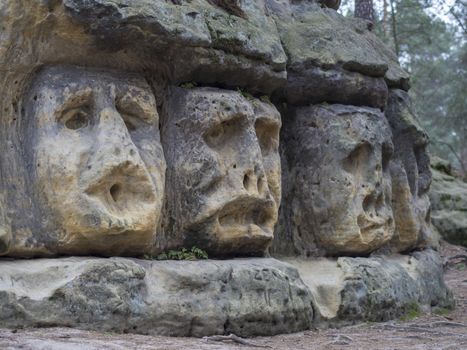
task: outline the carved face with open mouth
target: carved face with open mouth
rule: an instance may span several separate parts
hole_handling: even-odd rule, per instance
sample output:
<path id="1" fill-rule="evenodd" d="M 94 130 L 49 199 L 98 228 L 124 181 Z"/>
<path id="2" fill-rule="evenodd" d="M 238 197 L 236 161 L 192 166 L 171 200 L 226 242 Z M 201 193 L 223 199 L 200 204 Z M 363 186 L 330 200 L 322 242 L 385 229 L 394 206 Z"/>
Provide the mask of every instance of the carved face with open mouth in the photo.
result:
<path id="1" fill-rule="evenodd" d="M 393 214 L 391 207 L 391 180 L 389 170 L 389 163 L 392 153 L 391 131 L 383 114 L 376 109 L 341 105 L 317 105 L 309 107 L 297 108 L 292 117 L 291 129 L 295 134 L 295 147 L 291 147 L 293 155 L 292 161 L 296 169 L 295 200 L 297 200 L 295 218 L 299 232 L 299 238 L 306 250 L 320 250 L 330 255 L 348 254 L 352 255 L 367 254 L 388 242 L 394 234 Z"/>
<path id="2" fill-rule="evenodd" d="M 34 137 L 32 149 L 39 198 L 43 199 L 55 217 L 58 234 L 57 251 L 66 254 L 138 255 L 150 250 L 153 244 L 161 210 L 164 188 L 165 162 L 160 142 L 157 111 L 154 96 L 144 79 L 135 75 L 101 71 L 67 66 L 48 67 L 41 71 L 31 89 L 31 124 Z"/>
<path id="3" fill-rule="evenodd" d="M 167 116 L 162 131 L 162 137 L 166 150 L 168 166 L 168 206 L 171 217 L 178 219 L 171 228 L 172 232 L 182 232 L 185 244 L 194 244 L 202 247 L 214 255 L 261 255 L 272 239 L 274 226 L 277 220 L 278 204 L 280 200 L 280 161 L 278 153 L 279 132 L 281 124 L 279 112 L 271 105 L 255 99 L 252 103 L 237 92 L 209 88 L 183 89 L 173 89 L 166 111 Z"/>

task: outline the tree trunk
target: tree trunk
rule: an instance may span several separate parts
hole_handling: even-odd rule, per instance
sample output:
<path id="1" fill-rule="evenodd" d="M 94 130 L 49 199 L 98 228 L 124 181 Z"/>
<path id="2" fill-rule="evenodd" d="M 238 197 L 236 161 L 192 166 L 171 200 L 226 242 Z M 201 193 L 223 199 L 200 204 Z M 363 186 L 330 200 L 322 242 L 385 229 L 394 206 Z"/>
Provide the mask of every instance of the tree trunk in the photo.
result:
<path id="1" fill-rule="evenodd" d="M 391 12 L 392 28 L 392 32 L 394 44 L 395 52 L 397 56 L 398 58 L 400 54 L 398 37 L 397 26 L 396 16 L 395 5 L 394 0 L 389 0 L 390 4 Z"/>
<path id="2" fill-rule="evenodd" d="M 389 25 L 388 16 L 388 5 L 387 0 L 383 0 L 383 10 L 382 29 L 384 38 L 386 39 L 388 38 L 389 28 L 388 30 Z"/>
<path id="3" fill-rule="evenodd" d="M 374 22 L 374 15 L 373 0 L 355 0 L 355 17 L 360 18 L 366 19 L 371 21 Z"/>

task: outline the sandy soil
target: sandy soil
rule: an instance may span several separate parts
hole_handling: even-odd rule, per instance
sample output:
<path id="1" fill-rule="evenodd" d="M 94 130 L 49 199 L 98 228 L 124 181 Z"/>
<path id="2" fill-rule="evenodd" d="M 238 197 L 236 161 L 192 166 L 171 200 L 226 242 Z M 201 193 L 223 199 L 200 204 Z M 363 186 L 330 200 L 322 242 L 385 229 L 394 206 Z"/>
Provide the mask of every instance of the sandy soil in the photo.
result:
<path id="1" fill-rule="evenodd" d="M 457 306 L 455 310 L 441 315 L 426 315 L 407 321 L 401 320 L 383 323 L 374 323 L 321 331 L 308 331 L 294 334 L 269 337 L 261 337 L 244 340 L 247 344 L 241 344 L 227 340 L 217 341 L 202 339 L 157 337 L 137 335 L 101 333 L 62 328 L 51 328 L 24 330 L 10 330 L 0 329 L 0 349 L 51 350 L 99 350 L 103 349 L 118 350 L 128 349 L 151 350 L 192 350 L 205 349 L 209 350 L 266 348 L 273 349 L 324 349 L 328 350 L 347 349 L 431 349 L 451 349 L 456 350 L 467 349 L 467 257 L 452 258 L 458 255 L 467 255 L 467 249 L 443 243 L 442 252 L 445 261 L 446 271 L 445 280 L 455 295 Z"/>

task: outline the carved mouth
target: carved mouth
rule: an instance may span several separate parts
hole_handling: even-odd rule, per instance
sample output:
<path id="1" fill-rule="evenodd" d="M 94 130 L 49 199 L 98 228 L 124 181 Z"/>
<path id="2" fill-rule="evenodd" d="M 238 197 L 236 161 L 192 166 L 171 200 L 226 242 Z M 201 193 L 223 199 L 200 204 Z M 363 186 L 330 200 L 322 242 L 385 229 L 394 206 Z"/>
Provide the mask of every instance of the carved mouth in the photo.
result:
<path id="1" fill-rule="evenodd" d="M 240 197 L 224 205 L 217 213 L 217 218 L 220 235 L 226 234 L 238 236 L 241 235 L 249 236 L 262 235 L 272 236 L 272 230 L 277 218 L 276 205 L 274 201 L 269 199 L 261 199 L 249 197 Z"/>
<path id="2" fill-rule="evenodd" d="M 362 233 L 370 232 L 385 228 L 391 225 L 391 223 L 392 219 L 390 217 L 384 218 L 381 217 L 369 219 L 365 215 L 362 215 L 358 216 L 357 221 L 359 227 Z"/>

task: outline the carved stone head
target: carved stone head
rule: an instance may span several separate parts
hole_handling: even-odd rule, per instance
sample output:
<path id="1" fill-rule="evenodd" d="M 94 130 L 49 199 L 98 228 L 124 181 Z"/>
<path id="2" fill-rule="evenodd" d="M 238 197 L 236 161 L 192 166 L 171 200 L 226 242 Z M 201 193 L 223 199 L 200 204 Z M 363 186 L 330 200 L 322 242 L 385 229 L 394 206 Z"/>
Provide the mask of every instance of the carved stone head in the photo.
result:
<path id="1" fill-rule="evenodd" d="M 188 246 L 193 244 L 203 248 L 214 255 L 249 255 L 262 254 L 273 237 L 273 231 L 277 218 L 278 205 L 280 201 L 280 159 L 278 154 L 279 132 L 281 125 L 280 115 L 273 105 L 254 99 L 247 99 L 237 92 L 210 88 L 185 89 L 176 88 L 171 91 L 166 108 L 162 132 L 162 138 L 166 153 L 168 168 L 167 172 L 168 230 L 172 236 L 179 234 L 184 245 Z"/>
<path id="2" fill-rule="evenodd" d="M 139 255 L 149 250 L 154 242 L 164 196 L 165 162 L 161 146 L 158 127 L 159 123 L 154 96 L 145 80 L 136 75 L 65 66 L 48 67 L 40 72 L 31 86 L 26 108 L 26 119 L 29 139 L 25 144 L 25 149 L 32 172 L 32 181 L 36 200 L 44 207 L 42 211 L 47 217 L 47 229 L 57 233 L 55 253 L 74 254 L 129 255 Z"/>
<path id="3" fill-rule="evenodd" d="M 390 240 L 394 232 L 393 216 L 391 206 L 391 180 L 389 170 L 389 162 L 392 152 L 391 132 L 383 114 L 376 109 L 341 105 L 317 105 L 313 106 L 296 108 L 291 114 L 286 126 L 287 150 L 288 163 L 292 170 L 289 181 L 293 181 L 293 190 L 292 203 L 284 203 L 289 209 L 295 232 L 294 237 L 296 249 L 307 255 L 327 254 L 332 255 L 348 254 L 353 255 L 369 253 Z"/>
<path id="4" fill-rule="evenodd" d="M 433 234 L 430 222 L 430 202 L 428 193 L 431 182 L 431 175 L 429 157 L 427 150 L 428 136 L 419 123 L 412 109 L 408 94 L 401 90 L 390 90 L 386 116 L 392 129 L 394 144 L 394 158 L 390 165 L 392 180 L 393 196 L 392 200 L 396 227 L 395 235 L 391 243 L 398 251 L 403 251 L 432 243 Z"/>

